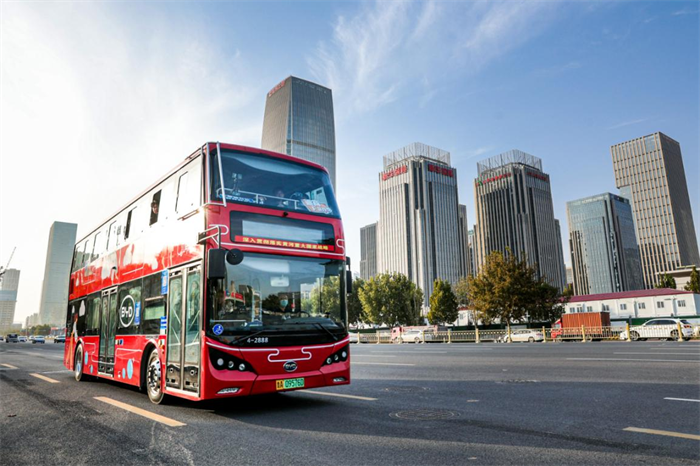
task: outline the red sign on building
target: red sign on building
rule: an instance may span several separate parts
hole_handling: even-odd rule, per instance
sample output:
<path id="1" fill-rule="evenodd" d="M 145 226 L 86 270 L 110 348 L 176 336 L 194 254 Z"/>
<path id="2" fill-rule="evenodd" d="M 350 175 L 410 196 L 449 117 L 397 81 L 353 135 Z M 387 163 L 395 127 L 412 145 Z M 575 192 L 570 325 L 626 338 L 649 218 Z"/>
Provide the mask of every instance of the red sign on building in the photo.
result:
<path id="1" fill-rule="evenodd" d="M 446 176 L 450 177 L 454 177 L 454 172 L 452 169 L 439 166 L 431 164 L 429 164 L 428 167 L 428 171 L 440 174 Z"/>
<path id="2" fill-rule="evenodd" d="M 392 170 L 382 173 L 382 180 L 385 181 L 395 176 L 402 174 L 407 173 L 407 165 L 403 165 Z"/>

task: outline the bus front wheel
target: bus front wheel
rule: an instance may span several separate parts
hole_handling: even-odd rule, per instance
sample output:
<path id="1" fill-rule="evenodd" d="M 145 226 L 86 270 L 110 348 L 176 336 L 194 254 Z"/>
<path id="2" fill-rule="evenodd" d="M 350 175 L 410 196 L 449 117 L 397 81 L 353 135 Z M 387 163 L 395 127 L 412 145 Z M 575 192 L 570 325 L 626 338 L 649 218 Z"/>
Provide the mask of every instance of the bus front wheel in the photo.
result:
<path id="1" fill-rule="evenodd" d="M 76 350 L 74 362 L 74 374 L 75 380 L 79 382 L 87 380 L 88 376 L 84 372 L 84 363 L 83 365 L 84 357 L 83 348 L 80 344 Z"/>
<path id="2" fill-rule="evenodd" d="M 164 394 L 162 387 L 162 375 L 161 364 L 157 350 L 154 349 L 149 355 L 147 367 L 147 377 L 146 381 L 147 387 L 147 393 L 150 401 L 156 404 L 160 404 L 163 400 Z"/>

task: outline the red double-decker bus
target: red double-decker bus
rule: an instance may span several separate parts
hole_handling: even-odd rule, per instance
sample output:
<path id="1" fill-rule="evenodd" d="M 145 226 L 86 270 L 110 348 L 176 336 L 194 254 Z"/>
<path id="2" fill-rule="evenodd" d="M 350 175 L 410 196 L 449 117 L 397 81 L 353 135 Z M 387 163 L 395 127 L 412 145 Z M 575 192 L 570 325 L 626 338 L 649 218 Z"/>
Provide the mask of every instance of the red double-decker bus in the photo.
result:
<path id="1" fill-rule="evenodd" d="M 342 223 L 327 171 L 321 166 L 281 154 L 229 144 L 207 143 L 76 244 L 70 277 L 64 362 L 78 381 L 93 377 L 105 378 L 140 387 L 154 403 L 160 403 L 165 395 L 201 400 L 350 383 L 346 296 L 350 291 L 351 279 L 344 247 Z"/>

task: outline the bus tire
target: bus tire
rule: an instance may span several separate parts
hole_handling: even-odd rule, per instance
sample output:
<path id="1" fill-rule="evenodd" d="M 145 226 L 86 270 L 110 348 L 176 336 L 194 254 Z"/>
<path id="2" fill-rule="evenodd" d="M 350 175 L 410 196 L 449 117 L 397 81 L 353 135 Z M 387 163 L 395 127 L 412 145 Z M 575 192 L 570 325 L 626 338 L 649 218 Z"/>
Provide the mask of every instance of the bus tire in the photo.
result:
<path id="1" fill-rule="evenodd" d="M 84 357 L 83 349 L 82 345 L 78 345 L 75 352 L 74 367 L 74 376 L 75 380 L 79 382 L 88 380 L 90 378 L 84 372 L 84 365 L 83 361 Z"/>
<path id="2" fill-rule="evenodd" d="M 149 353 L 146 371 L 146 388 L 147 394 L 151 402 L 155 404 L 161 404 L 164 398 L 163 383 L 161 363 L 157 351 L 155 349 Z"/>
<path id="3" fill-rule="evenodd" d="M 139 391 L 143 393 L 147 393 L 147 369 L 148 367 L 147 362 L 151 352 L 156 350 L 153 345 L 149 344 L 144 350 L 143 355 L 140 366 L 140 372 Z"/>

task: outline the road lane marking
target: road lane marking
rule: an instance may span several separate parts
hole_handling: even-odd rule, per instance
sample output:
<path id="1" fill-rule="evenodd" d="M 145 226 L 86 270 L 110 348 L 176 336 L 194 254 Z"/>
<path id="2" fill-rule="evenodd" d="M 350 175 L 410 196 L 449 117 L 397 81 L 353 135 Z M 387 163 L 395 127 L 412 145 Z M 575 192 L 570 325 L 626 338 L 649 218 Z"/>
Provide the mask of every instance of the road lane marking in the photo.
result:
<path id="1" fill-rule="evenodd" d="M 9 364 L 4 363 L 0 364 L 1 365 L 7 368 L 12 369 L 18 369 L 17 367 L 10 364 Z"/>
<path id="2" fill-rule="evenodd" d="M 176 427 L 185 426 L 186 424 L 164 416 L 159 415 L 143 409 L 106 397 L 93 397 L 97 400 L 147 418 L 171 427 Z"/>
<path id="3" fill-rule="evenodd" d="M 47 374 L 60 373 L 73 372 L 72 370 L 64 369 L 65 370 L 47 371 L 41 372 L 41 374 Z"/>
<path id="4" fill-rule="evenodd" d="M 50 383 L 60 383 L 60 381 L 54 379 L 37 373 L 30 373 L 29 375 L 40 379 L 46 381 Z"/>
<path id="5" fill-rule="evenodd" d="M 676 360 L 654 359 L 649 359 L 627 358 L 566 358 L 566 360 L 589 361 L 626 361 L 649 362 L 683 362 L 698 363 L 698 360 Z"/>
<path id="6" fill-rule="evenodd" d="M 687 353 L 670 353 L 648 352 L 616 352 L 613 354 L 632 355 L 638 354 L 641 355 L 693 355 L 695 354 Z M 697 353 L 698 356 L 700 356 L 700 353 Z"/>
<path id="7" fill-rule="evenodd" d="M 696 402 L 700 403 L 700 400 L 696 399 L 690 399 L 676 398 L 666 397 L 663 399 L 667 400 L 682 401 Z"/>
<path id="8" fill-rule="evenodd" d="M 393 355 L 371 355 L 357 354 L 353 353 L 352 357 L 354 358 L 359 357 L 365 357 L 384 358 L 394 358 L 398 356 Z"/>
<path id="9" fill-rule="evenodd" d="M 696 440 L 700 440 L 700 435 L 696 435 L 676 432 L 659 430 L 640 428 L 633 427 L 629 427 L 622 430 L 626 431 L 644 433 L 658 435 L 662 436 L 666 436 Z"/>
<path id="10" fill-rule="evenodd" d="M 299 393 L 317 394 L 327 396 L 346 398 L 355 399 L 366 401 L 376 401 L 378 398 L 374 398 L 352 395 L 343 394 L 335 393 L 323 392 L 311 390 L 309 391 L 303 391 Z"/>
<path id="11" fill-rule="evenodd" d="M 362 362 L 358 362 L 352 361 L 353 366 L 354 365 L 374 365 L 395 366 L 415 366 L 415 364 L 403 363 L 388 363 Z"/>

